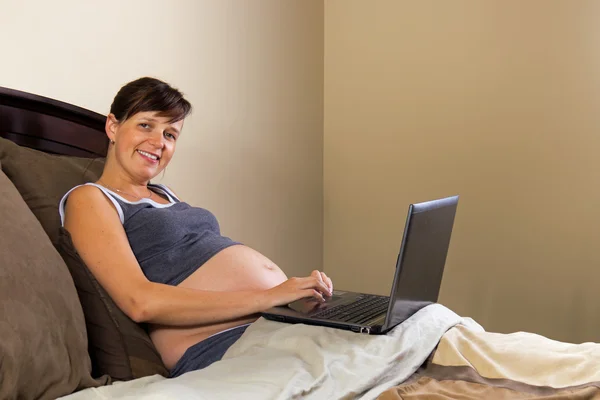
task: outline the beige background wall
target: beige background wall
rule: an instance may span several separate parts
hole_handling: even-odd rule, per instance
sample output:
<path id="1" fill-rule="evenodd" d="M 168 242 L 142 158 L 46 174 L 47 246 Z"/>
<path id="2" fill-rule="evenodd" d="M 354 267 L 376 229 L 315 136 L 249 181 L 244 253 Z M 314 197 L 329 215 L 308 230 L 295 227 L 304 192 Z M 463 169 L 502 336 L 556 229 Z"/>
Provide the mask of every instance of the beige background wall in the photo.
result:
<path id="1" fill-rule="evenodd" d="M 113 95 L 123 83 L 143 75 L 155 75 L 183 89 L 196 108 L 179 143 L 177 155 L 163 180 L 189 202 L 215 211 L 225 233 L 265 252 L 290 275 L 301 275 L 324 263 L 338 288 L 387 293 L 409 203 L 458 193 L 461 197 L 440 301 L 462 315 L 472 316 L 491 331 L 527 330 L 568 341 L 600 340 L 600 308 L 595 288 L 600 276 L 600 256 L 595 250 L 599 235 L 600 163 L 596 156 L 600 147 L 600 26 L 596 21 L 600 6 L 596 1 L 455 1 L 451 2 L 378 0 L 288 0 L 220 0 L 155 2 L 110 0 L 98 3 L 62 0 L 52 3 L 0 1 L 0 85 L 36 93 L 106 113 Z"/>
<path id="2" fill-rule="evenodd" d="M 453 194 L 461 195 L 440 301 L 462 315 L 473 317 L 491 332 L 531 331 L 557 339 L 573 341 L 600 340 L 600 299 L 597 288 L 600 277 L 600 254 L 597 250 L 600 237 L 600 44 L 599 1 L 468 1 L 326 0 L 325 5 L 325 57 L 324 204 L 325 268 L 339 288 L 361 289 L 388 294 L 408 204 Z"/>
<path id="3" fill-rule="evenodd" d="M 85 107 L 106 115 L 114 95 L 123 84 L 144 75 L 156 76 L 180 88 L 194 105 L 195 112 L 186 122 L 175 156 L 163 180 L 188 202 L 207 208 L 216 213 L 224 233 L 258 249 L 279 264 L 288 275 L 303 275 L 322 264 L 323 4 L 317 0 L 288 1 L 270 0 L 237 1 L 233 0 L 124 1 L 112 0 L 89 2 L 62 0 L 50 2 L 0 0 L 0 85 L 39 94 Z"/>

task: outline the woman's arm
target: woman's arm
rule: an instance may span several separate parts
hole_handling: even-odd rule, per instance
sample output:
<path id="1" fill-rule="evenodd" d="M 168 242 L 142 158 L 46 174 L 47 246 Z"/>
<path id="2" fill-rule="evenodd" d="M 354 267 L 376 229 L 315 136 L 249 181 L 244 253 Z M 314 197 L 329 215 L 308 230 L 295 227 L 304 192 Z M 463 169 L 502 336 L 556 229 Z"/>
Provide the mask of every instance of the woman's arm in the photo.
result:
<path id="1" fill-rule="evenodd" d="M 203 291 L 150 282 L 143 273 L 132 251 L 118 215 L 114 207 L 101 191 L 92 186 L 83 186 L 74 190 L 69 196 L 65 212 L 65 228 L 70 232 L 74 245 L 82 259 L 119 308 L 134 321 L 177 326 L 211 324 L 227 321 L 254 314 L 274 306 L 287 304 L 298 299 L 311 296 L 322 299 L 322 293 L 329 293 L 329 289 L 317 272 L 306 278 L 291 278 L 280 285 L 268 290 L 229 292 L 224 296 L 222 292 Z"/>

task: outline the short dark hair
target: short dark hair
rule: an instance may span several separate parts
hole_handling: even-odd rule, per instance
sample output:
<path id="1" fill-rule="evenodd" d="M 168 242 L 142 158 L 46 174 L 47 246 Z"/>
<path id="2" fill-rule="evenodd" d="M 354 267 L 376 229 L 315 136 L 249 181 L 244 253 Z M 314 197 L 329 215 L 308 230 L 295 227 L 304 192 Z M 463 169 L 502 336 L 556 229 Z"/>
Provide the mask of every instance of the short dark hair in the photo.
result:
<path id="1" fill-rule="evenodd" d="M 113 114 L 119 122 L 123 122 L 138 112 L 157 111 L 159 116 L 170 118 L 169 123 L 181 120 L 191 113 L 192 107 L 190 103 L 184 98 L 182 93 L 168 84 L 158 79 L 149 77 L 143 77 L 128 83 L 121 88 L 114 99 L 109 112 Z"/>

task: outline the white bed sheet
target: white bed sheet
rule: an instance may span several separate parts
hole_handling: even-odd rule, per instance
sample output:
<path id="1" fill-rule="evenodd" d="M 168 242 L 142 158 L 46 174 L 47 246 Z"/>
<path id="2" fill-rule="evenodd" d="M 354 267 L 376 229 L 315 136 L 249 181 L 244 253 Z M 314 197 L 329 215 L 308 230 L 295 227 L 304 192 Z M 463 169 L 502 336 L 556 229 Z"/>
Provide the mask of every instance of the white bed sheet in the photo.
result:
<path id="1" fill-rule="evenodd" d="M 260 319 L 251 325 L 240 339 L 228 350 L 223 359 L 200 371 L 193 371 L 176 378 L 167 379 L 157 375 L 126 382 L 116 382 L 109 386 L 87 389 L 62 398 L 63 400 L 144 399 L 290 399 L 294 398 L 313 399 L 375 399 L 385 390 L 404 381 L 414 373 L 430 354 L 446 331 L 459 323 L 477 331 L 483 331 L 482 327 L 470 318 L 462 318 L 441 304 L 432 304 L 418 312 L 386 335 L 364 335 L 342 330 L 299 324 L 288 324 Z"/>

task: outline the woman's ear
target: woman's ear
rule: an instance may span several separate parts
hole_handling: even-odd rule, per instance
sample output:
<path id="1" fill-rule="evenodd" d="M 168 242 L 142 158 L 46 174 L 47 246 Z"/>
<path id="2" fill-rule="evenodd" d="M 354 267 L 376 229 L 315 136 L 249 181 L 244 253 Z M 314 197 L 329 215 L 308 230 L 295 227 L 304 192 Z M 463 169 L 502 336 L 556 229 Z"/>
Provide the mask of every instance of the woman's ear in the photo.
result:
<path id="1" fill-rule="evenodd" d="M 114 142 L 116 137 L 116 133 L 118 128 L 119 123 L 115 116 L 111 112 L 107 117 L 105 125 L 105 130 L 108 137 L 111 142 Z"/>

